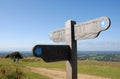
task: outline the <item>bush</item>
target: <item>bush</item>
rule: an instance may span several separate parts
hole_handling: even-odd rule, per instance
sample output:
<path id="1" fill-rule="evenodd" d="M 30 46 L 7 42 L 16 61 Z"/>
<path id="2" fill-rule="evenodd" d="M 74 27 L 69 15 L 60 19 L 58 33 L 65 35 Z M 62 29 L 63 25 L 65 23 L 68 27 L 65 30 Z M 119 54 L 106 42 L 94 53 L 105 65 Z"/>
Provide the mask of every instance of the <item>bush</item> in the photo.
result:
<path id="1" fill-rule="evenodd" d="M 19 53 L 21 52 L 15 51 L 17 52 L 12 52 L 12 53 L 7 55 L 5 58 L 11 58 L 16 57 L 17 58 L 18 56 L 19 59 L 23 58 L 21 54 Z"/>

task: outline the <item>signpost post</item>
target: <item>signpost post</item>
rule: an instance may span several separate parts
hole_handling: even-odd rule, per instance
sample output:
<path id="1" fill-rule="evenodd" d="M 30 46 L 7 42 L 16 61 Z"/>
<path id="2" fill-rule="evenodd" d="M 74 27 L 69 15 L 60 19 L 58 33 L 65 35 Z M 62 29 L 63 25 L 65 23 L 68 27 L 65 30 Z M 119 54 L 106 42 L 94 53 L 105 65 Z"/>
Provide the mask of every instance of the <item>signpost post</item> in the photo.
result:
<path id="1" fill-rule="evenodd" d="M 66 63 L 67 77 L 67 79 L 77 79 L 77 41 L 75 40 L 74 31 L 74 25 L 77 23 L 75 21 L 69 20 L 68 20 L 65 25 L 65 33 L 66 39 L 65 40 L 67 44 L 68 45 L 69 45 L 71 49 L 70 54 L 70 58 Z"/>
<path id="2" fill-rule="evenodd" d="M 56 45 L 58 46 L 51 45 L 53 46 L 49 45 L 39 45 L 34 47 L 33 51 L 34 55 L 40 57 L 44 59 L 45 61 L 50 62 L 58 61 L 67 60 L 66 65 L 67 75 L 67 79 L 77 79 L 77 40 L 93 38 L 97 37 L 100 33 L 101 32 L 108 29 L 110 25 L 110 19 L 106 17 L 102 17 L 95 19 L 77 24 L 76 23 L 75 21 L 69 20 L 65 23 L 65 28 L 54 31 L 51 33 L 50 38 L 55 42 L 66 42 L 67 45 L 65 46 Z M 50 56 L 51 55 L 53 56 Z"/>

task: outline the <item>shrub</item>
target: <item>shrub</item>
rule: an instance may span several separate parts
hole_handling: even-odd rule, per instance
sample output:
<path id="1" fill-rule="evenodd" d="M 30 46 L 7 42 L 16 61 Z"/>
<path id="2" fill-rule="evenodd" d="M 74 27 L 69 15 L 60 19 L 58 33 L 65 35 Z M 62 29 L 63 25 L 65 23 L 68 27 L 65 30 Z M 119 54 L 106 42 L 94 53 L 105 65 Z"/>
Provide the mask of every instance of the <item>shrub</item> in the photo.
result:
<path id="1" fill-rule="evenodd" d="M 23 58 L 21 54 L 19 53 L 21 52 L 15 51 L 17 52 L 12 52 L 12 53 L 7 55 L 5 58 L 9 58 L 18 57 L 19 59 Z"/>

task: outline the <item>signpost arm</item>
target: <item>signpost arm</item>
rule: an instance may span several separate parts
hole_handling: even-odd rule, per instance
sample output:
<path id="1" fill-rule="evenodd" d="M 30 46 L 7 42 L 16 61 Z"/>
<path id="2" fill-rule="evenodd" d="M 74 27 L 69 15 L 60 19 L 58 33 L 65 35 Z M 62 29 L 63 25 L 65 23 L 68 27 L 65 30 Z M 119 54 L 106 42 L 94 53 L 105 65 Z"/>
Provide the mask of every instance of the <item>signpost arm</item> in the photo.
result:
<path id="1" fill-rule="evenodd" d="M 77 40 L 76 42 L 75 38 L 74 34 L 75 36 L 74 32 L 75 34 L 74 29 L 74 25 L 77 23 L 74 21 L 70 20 L 66 22 L 65 26 L 65 30 L 66 34 L 65 32 L 66 38 L 66 42 L 70 47 L 71 48 L 70 57 L 68 61 L 66 63 L 67 77 L 67 79 L 77 79 Z"/>

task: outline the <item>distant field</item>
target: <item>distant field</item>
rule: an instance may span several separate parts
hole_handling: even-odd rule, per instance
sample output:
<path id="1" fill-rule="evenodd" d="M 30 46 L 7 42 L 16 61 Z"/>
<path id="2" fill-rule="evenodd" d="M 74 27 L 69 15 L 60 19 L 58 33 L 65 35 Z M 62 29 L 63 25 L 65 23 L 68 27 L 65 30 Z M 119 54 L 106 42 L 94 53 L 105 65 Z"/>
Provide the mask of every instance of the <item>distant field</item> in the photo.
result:
<path id="1" fill-rule="evenodd" d="M 27 58 L 23 59 L 18 62 L 14 63 L 11 59 L 7 59 L 1 58 L 0 61 L 0 73 L 4 74 L 3 73 L 5 69 L 6 72 L 7 72 L 6 75 L 8 73 L 11 75 L 10 73 L 15 72 L 16 72 L 18 68 L 18 71 L 23 72 L 21 73 L 23 74 L 22 77 L 25 77 L 20 79 L 49 79 L 49 78 L 44 76 L 33 73 L 28 70 L 25 69 L 26 66 L 37 67 L 41 67 L 48 68 L 52 69 L 65 71 L 66 69 L 66 65 L 65 61 L 59 62 L 49 63 L 43 62 L 43 60 L 36 58 Z M 120 77 L 120 62 L 108 62 L 92 61 L 78 61 L 78 72 L 83 74 L 87 74 L 99 76 L 108 77 L 114 79 L 119 79 Z M 3 78 L 3 76 L 1 76 L 0 74 L 0 77 L 2 77 L 2 79 L 6 79 L 8 78 Z M 7 71 L 11 71 L 13 72 L 9 72 Z M 10 78 L 13 79 L 15 78 Z M 2 69 L 4 69 L 3 71 Z M 7 75 L 4 76 L 5 77 Z M 19 76 L 19 73 L 18 74 Z"/>

